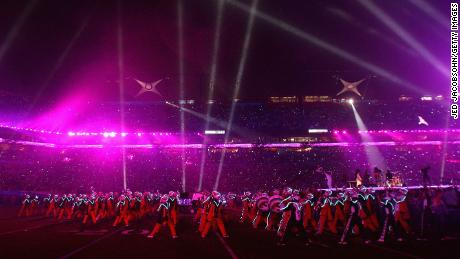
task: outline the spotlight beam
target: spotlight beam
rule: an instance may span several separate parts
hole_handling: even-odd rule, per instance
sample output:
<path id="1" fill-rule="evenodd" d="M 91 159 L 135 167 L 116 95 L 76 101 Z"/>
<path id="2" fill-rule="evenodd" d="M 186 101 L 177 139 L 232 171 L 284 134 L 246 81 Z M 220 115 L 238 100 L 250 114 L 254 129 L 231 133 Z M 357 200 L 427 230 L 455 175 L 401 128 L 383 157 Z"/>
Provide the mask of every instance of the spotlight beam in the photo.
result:
<path id="1" fill-rule="evenodd" d="M 381 168 L 386 167 L 385 161 L 380 151 L 379 150 L 376 146 L 369 145 L 365 145 L 364 148 L 368 160 L 371 164 L 371 166 L 377 166 Z M 353 110 L 354 116 L 359 130 L 364 131 L 362 132 L 367 131 L 367 128 L 352 102 L 350 104 Z M 373 139 L 366 133 L 360 135 L 363 143 L 368 143 L 373 142 Z"/>
<path id="2" fill-rule="evenodd" d="M 427 94 L 420 90 L 417 86 L 378 66 L 368 62 L 354 55 L 353 54 L 331 44 L 313 35 L 303 31 L 298 28 L 283 21 L 260 11 L 256 11 L 255 15 L 260 19 L 265 21 L 272 25 L 292 34 L 320 48 L 332 53 L 365 69 L 385 78 L 390 81 L 420 94 Z M 225 0 L 231 5 L 246 12 L 250 12 L 251 8 L 247 5 L 233 0 Z"/>
<path id="3" fill-rule="evenodd" d="M 224 5 L 224 0 L 219 0 L 218 4 L 218 8 L 216 22 L 216 26 L 214 36 L 214 43 L 212 59 L 211 66 L 211 71 L 209 84 L 208 97 L 207 109 L 205 123 L 205 131 L 209 129 L 209 125 L 210 123 L 209 119 L 211 114 L 212 108 L 212 103 L 210 102 L 214 97 L 214 90 L 218 59 L 218 52 L 220 44 L 220 35 Z M 203 140 L 203 145 L 201 161 L 198 187 L 198 191 L 201 191 L 202 187 L 202 181 L 204 173 L 204 169 L 206 162 L 206 157 L 207 153 L 206 150 L 207 140 L 206 136 Z"/>
<path id="4" fill-rule="evenodd" d="M 122 4 L 122 0 L 117 0 L 117 42 L 118 62 L 119 84 L 119 90 L 120 112 L 120 124 L 121 132 L 125 132 L 124 109 L 124 66 L 123 43 L 123 35 Z M 126 155 L 126 151 L 125 147 L 122 147 L 122 160 L 123 182 L 123 187 L 125 191 L 127 188 L 127 179 Z M 124 140 L 122 138 L 122 144 L 124 144 Z"/>
<path id="5" fill-rule="evenodd" d="M 358 0 L 359 3 L 375 16 L 386 26 L 391 30 L 400 38 L 407 44 L 414 49 L 429 63 L 442 74 L 447 77 L 449 76 L 449 71 L 447 67 L 439 60 L 417 40 L 407 31 L 401 26 L 382 9 L 371 1 L 367 0 Z"/>
<path id="6" fill-rule="evenodd" d="M 442 159 L 440 169 L 440 184 L 442 184 L 444 177 L 445 172 L 445 168 L 447 153 L 447 147 L 449 127 L 449 122 L 451 117 L 450 114 L 446 113 L 444 132 L 442 150 Z"/>
<path id="7" fill-rule="evenodd" d="M 439 25 L 443 26 L 446 30 L 447 30 L 451 29 L 449 27 L 450 21 L 443 16 L 441 12 L 440 12 L 434 8 L 427 2 L 423 0 L 409 0 L 411 3 L 424 12 L 435 20 Z"/>
<path id="8" fill-rule="evenodd" d="M 182 0 L 178 0 L 177 10 L 178 14 L 178 45 L 179 51 L 178 49 L 179 55 L 178 54 L 179 62 L 179 84 L 180 100 L 184 100 L 185 93 L 184 76 L 184 64 L 183 59 L 184 55 L 183 38 L 183 5 Z M 181 150 L 182 181 L 182 191 L 185 192 L 186 190 L 186 179 L 185 156 L 185 150 L 183 147 Z M 180 118 L 181 144 L 184 145 L 185 139 L 185 124 L 184 111 L 180 108 Z M 181 101 L 180 106 L 182 108 L 183 105 Z"/>
<path id="9" fill-rule="evenodd" d="M 363 24 L 357 20 L 351 15 L 341 9 L 335 8 L 326 8 L 328 12 L 330 12 L 333 17 L 340 19 L 356 27 L 357 30 L 363 31 L 374 37 L 378 38 L 378 39 L 387 43 L 414 57 L 418 56 L 418 54 L 410 48 L 404 45 L 389 37 L 383 33 Z"/>
<path id="10" fill-rule="evenodd" d="M 26 6 L 23 10 L 13 26 L 6 36 L 5 40 L 1 46 L 0 47 L 0 62 L 1 62 L 3 58 L 10 48 L 20 30 L 28 18 L 30 14 L 31 13 L 38 2 L 38 0 L 32 0 L 28 2 Z"/>
<path id="11" fill-rule="evenodd" d="M 254 24 L 255 16 L 257 10 L 258 0 L 253 0 L 249 14 L 250 14 L 244 40 L 243 47 L 237 74 L 234 91 L 233 93 L 232 102 L 229 119 L 226 130 L 225 138 L 224 143 L 226 144 L 228 141 L 232 127 L 235 109 L 236 107 L 236 99 L 238 98 L 245 67 L 250 40 L 251 40 L 253 24 Z M 226 151 L 225 147 L 221 153 L 217 175 L 213 190 L 217 190 L 218 188 L 224 162 Z"/>

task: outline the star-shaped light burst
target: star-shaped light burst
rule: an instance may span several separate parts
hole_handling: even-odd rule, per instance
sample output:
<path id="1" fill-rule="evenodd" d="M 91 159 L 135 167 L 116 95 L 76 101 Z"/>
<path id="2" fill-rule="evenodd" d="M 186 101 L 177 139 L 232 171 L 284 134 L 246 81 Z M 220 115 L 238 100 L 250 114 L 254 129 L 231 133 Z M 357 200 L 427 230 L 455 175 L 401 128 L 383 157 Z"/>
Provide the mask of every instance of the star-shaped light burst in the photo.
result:
<path id="1" fill-rule="evenodd" d="M 149 83 L 141 81 L 137 79 L 133 79 L 142 87 L 136 96 L 136 97 L 146 92 L 152 92 L 160 96 L 162 96 L 162 95 L 157 89 L 157 85 L 164 79 L 160 79 L 154 82 Z"/>
<path id="2" fill-rule="evenodd" d="M 429 125 L 425 119 L 423 117 L 419 116 L 418 117 L 418 121 L 419 119 L 418 125 L 424 125 L 429 126 Z"/>
<path id="3" fill-rule="evenodd" d="M 360 92 L 359 92 L 357 87 L 364 81 L 367 79 L 362 79 L 358 81 L 354 82 L 349 82 L 342 79 L 340 79 L 340 81 L 343 85 L 344 88 L 337 94 L 337 96 L 342 94 L 346 92 L 352 92 L 358 95 L 358 96 L 362 96 Z"/>

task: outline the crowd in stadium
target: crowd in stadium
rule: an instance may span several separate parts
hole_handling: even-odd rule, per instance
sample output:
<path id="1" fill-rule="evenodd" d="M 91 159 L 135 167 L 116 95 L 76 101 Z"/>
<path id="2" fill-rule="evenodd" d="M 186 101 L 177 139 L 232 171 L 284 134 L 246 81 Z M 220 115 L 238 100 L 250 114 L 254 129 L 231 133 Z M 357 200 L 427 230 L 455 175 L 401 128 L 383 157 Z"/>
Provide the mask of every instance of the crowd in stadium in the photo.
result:
<path id="1" fill-rule="evenodd" d="M 282 185 L 303 188 L 311 186 L 327 187 L 327 181 L 324 173 L 318 173 L 316 168 L 321 167 L 332 176 L 332 187 L 348 186 L 348 181 L 355 181 L 354 171 L 359 168 L 362 177 L 372 174 L 373 165 L 368 162 L 365 147 L 306 147 L 297 149 L 267 148 L 251 148 L 227 149 L 220 180 L 219 190 L 240 192 L 250 188 L 256 190 L 269 190 Z M 91 185 L 102 191 L 109 191 L 122 187 L 122 152 L 118 149 L 66 149 L 10 145 L 2 151 L 0 187 L 3 190 L 32 191 L 76 191 L 87 190 Z M 440 174 L 443 168 L 443 183 L 458 183 L 457 175 L 460 156 L 458 145 L 447 145 L 447 156 L 442 156 L 442 145 L 426 145 L 422 146 L 404 145 L 378 147 L 386 165 L 379 166 L 383 172 L 389 170 L 406 185 L 420 185 L 422 181 L 421 169 L 429 165 L 431 184 L 441 184 Z M 128 185 L 134 189 L 143 191 L 160 190 L 181 190 L 182 164 L 180 149 L 126 149 L 126 168 Z M 187 184 L 185 188 L 187 192 L 197 191 L 200 172 L 202 149 L 186 149 L 184 160 Z M 202 186 L 211 191 L 216 180 L 222 149 L 207 149 Z"/>

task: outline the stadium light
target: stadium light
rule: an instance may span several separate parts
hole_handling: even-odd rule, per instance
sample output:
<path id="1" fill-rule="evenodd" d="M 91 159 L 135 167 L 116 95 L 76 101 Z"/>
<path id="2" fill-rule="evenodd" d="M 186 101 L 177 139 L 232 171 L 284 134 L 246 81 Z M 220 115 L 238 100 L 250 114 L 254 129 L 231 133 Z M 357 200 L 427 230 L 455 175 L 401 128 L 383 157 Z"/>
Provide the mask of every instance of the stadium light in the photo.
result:
<path id="1" fill-rule="evenodd" d="M 432 101 L 433 99 L 433 97 L 431 96 L 424 96 L 420 98 L 422 102 L 423 101 Z"/>
<path id="2" fill-rule="evenodd" d="M 330 131 L 327 129 L 310 129 L 309 128 L 308 133 L 327 133 Z"/>
<path id="3" fill-rule="evenodd" d="M 223 135 L 225 134 L 225 130 L 205 130 L 205 135 Z"/>

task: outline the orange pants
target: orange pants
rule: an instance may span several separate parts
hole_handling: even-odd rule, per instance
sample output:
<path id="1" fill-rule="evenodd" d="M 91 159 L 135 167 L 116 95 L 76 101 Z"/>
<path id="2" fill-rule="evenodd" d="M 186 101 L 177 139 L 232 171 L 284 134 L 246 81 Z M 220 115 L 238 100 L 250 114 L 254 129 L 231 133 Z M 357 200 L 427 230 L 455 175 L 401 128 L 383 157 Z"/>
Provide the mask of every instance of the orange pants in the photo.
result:
<path id="1" fill-rule="evenodd" d="M 26 217 L 30 216 L 32 213 L 31 207 L 29 206 L 22 205 L 20 210 L 18 214 L 18 218 L 19 217 L 23 216 L 24 213 Z"/>
<path id="2" fill-rule="evenodd" d="M 67 219 L 71 219 L 72 215 L 72 208 L 65 208 L 61 210 L 59 215 L 58 220 L 60 220 L 64 218 L 64 213 L 67 214 Z"/>
<path id="3" fill-rule="evenodd" d="M 96 225 L 96 216 L 94 211 L 89 212 L 87 215 L 84 216 L 83 220 L 83 224 L 86 224 L 89 217 L 90 217 L 94 225 L 95 223 Z"/>
<path id="4" fill-rule="evenodd" d="M 378 219 L 377 220 L 377 215 L 374 213 L 370 215 L 370 216 L 363 220 L 364 226 L 364 227 L 368 229 L 372 232 L 376 232 L 378 230 L 379 226 Z"/>
<path id="5" fill-rule="evenodd" d="M 337 228 L 337 223 L 341 222 L 340 223 L 345 227 L 346 226 L 346 222 L 344 213 L 342 209 L 343 208 L 337 207 L 336 208 L 334 216 L 333 225 L 334 223 L 335 228 Z"/>
<path id="6" fill-rule="evenodd" d="M 330 232 L 334 233 L 332 234 L 337 234 L 337 230 L 334 224 L 334 221 L 330 219 L 329 218 L 327 215 L 321 215 L 319 220 L 317 234 L 322 234 L 324 231 L 327 223 L 327 226 Z"/>
<path id="7" fill-rule="evenodd" d="M 164 224 L 156 223 L 152 231 L 149 236 L 150 236 L 154 237 L 159 231 L 162 225 L 167 224 L 170 230 L 171 235 L 172 237 L 176 237 L 177 236 L 176 232 L 175 227 L 172 222 L 173 221 L 169 220 L 165 222 L 162 223 Z"/>
<path id="8" fill-rule="evenodd" d="M 317 227 L 317 223 L 316 220 L 312 217 L 314 216 L 304 216 L 303 221 L 303 226 L 306 231 L 308 227 L 309 227 L 310 225 L 315 232 Z"/>
<path id="9" fill-rule="evenodd" d="M 200 220 L 199 227 L 198 229 L 200 233 L 202 233 L 206 225 L 206 222 L 207 214 L 203 211 L 200 216 Z"/>
<path id="10" fill-rule="evenodd" d="M 270 213 L 267 220 L 267 224 L 265 229 L 270 231 L 270 230 L 274 229 L 274 228 L 276 224 L 280 219 L 281 217 L 279 213 L 274 213 L 270 212 Z"/>
<path id="11" fill-rule="evenodd" d="M 117 216 L 113 224 L 114 228 L 116 226 L 123 220 L 125 224 L 125 226 L 128 226 L 129 224 L 129 216 L 124 213 L 123 213 L 119 216 Z"/>
<path id="12" fill-rule="evenodd" d="M 260 223 L 264 221 L 265 222 L 267 222 L 267 217 L 258 212 L 253 222 L 253 228 L 257 229 Z"/>
<path id="13" fill-rule="evenodd" d="M 291 212 L 287 211 L 284 211 L 281 216 L 281 220 L 280 220 L 277 232 L 277 235 L 281 237 L 285 235 L 284 234 L 286 230 L 288 221 L 291 215 Z"/>
<path id="14" fill-rule="evenodd" d="M 227 236 L 227 233 L 222 219 L 220 218 L 215 218 L 210 221 L 207 221 L 205 226 L 201 235 L 202 238 L 205 238 L 207 235 L 211 227 L 212 226 L 215 230 L 216 226 L 218 227 L 223 237 Z"/>
<path id="15" fill-rule="evenodd" d="M 400 225 L 402 229 L 405 233 L 405 234 L 409 234 L 410 232 L 410 226 L 407 220 L 402 217 L 396 217 L 395 223 Z"/>
<path id="16" fill-rule="evenodd" d="M 53 213 L 53 216 L 56 217 L 57 217 L 57 210 L 54 205 L 50 205 L 47 210 L 45 216 L 48 217 L 52 214 L 50 213 Z"/>
<path id="17" fill-rule="evenodd" d="M 198 208 L 194 219 L 196 220 L 194 221 L 197 221 L 201 219 L 201 215 L 203 211 L 203 208 Z"/>
<path id="18" fill-rule="evenodd" d="M 254 206 L 250 208 L 249 211 L 249 219 L 251 223 L 252 223 L 252 222 L 255 218 L 257 213 L 257 209 L 258 210 L 256 206 Z"/>
<path id="19" fill-rule="evenodd" d="M 243 206 L 241 215 L 240 220 L 241 224 L 242 223 L 246 222 L 249 218 L 249 206 Z"/>
<path id="20" fill-rule="evenodd" d="M 174 209 L 173 208 L 170 212 L 170 215 L 172 223 L 175 225 L 177 224 L 177 211 Z"/>

